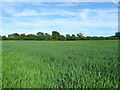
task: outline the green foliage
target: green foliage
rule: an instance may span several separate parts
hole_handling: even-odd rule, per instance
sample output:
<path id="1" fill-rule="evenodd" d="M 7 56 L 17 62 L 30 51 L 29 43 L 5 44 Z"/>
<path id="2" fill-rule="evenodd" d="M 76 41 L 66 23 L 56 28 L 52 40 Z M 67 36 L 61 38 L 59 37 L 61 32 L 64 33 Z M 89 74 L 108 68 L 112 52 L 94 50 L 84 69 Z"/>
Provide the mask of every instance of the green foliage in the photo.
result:
<path id="1" fill-rule="evenodd" d="M 2 36 L 2 40 L 7 40 L 7 37 L 6 36 Z"/>
<path id="2" fill-rule="evenodd" d="M 60 41 L 64 41 L 65 39 L 64 35 L 60 35 L 59 38 Z"/>
<path id="3" fill-rule="evenodd" d="M 120 39 L 120 31 L 118 32 L 117 33 L 116 31 L 115 36 Z"/>
<path id="4" fill-rule="evenodd" d="M 2 64 L 2 80 L 3 88 L 118 88 L 118 73 L 117 75 L 118 69 L 118 41 L 110 40 L 99 41 L 93 40 L 95 41 L 58 41 L 56 42 L 52 41 L 48 42 L 44 41 L 39 42 L 33 41 L 3 41 Z"/>
<path id="5" fill-rule="evenodd" d="M 48 40 L 52 40 L 52 36 L 47 33 L 45 33 L 45 40 L 50 41 Z"/>
<path id="6" fill-rule="evenodd" d="M 0 41 L 0 89 L 2 90 L 2 41 Z"/>
<path id="7" fill-rule="evenodd" d="M 9 34 L 8 37 L 8 39 L 13 39 L 14 38 L 13 34 Z"/>
<path id="8" fill-rule="evenodd" d="M 77 40 L 77 38 L 73 33 L 71 36 L 68 34 L 66 34 L 66 40 L 69 40 L 67 41 L 72 40 Z"/>
<path id="9" fill-rule="evenodd" d="M 69 34 L 66 34 L 66 40 L 70 40 L 70 36 L 71 37 Z"/>
<path id="10" fill-rule="evenodd" d="M 83 33 L 78 33 L 77 36 L 77 40 L 85 40 L 86 39 L 83 35 Z"/>
<path id="11" fill-rule="evenodd" d="M 37 40 L 45 40 L 45 36 L 43 32 L 38 32 L 37 35 Z"/>
<path id="12" fill-rule="evenodd" d="M 71 40 L 76 40 L 76 36 L 73 34 L 72 33 Z"/>
<path id="13" fill-rule="evenodd" d="M 25 36 L 24 39 L 25 40 L 36 40 L 36 35 L 32 34 L 29 34 Z"/>
<path id="14" fill-rule="evenodd" d="M 25 34 L 21 34 L 21 36 L 20 34 L 21 40 L 25 40 L 26 35 Z"/>
<path id="15" fill-rule="evenodd" d="M 60 33 L 56 31 L 52 31 L 52 35 L 50 35 L 47 33 L 44 34 L 43 32 L 38 32 L 36 35 L 32 34 L 27 34 L 29 35 L 15 33 L 7 35 L 9 36 L 7 37 L 5 36 L 4 35 L 3 40 L 38 40 L 39 41 L 44 40 L 48 41 L 51 40 L 64 41 L 64 40 L 68 41 L 83 40 L 118 40 L 120 35 L 119 36 L 119 32 L 115 33 L 115 36 L 103 37 L 104 36 L 97 37 L 99 36 L 90 36 L 84 37 L 82 33 L 78 33 L 76 37 L 73 33 L 72 35 L 66 34 L 66 38 L 65 36 L 60 34 Z"/>
<path id="16" fill-rule="evenodd" d="M 0 34 L 0 40 L 2 40 L 2 36 Z"/>
<path id="17" fill-rule="evenodd" d="M 60 34 L 60 33 L 56 31 L 52 31 L 52 38 L 55 40 L 59 40 Z"/>

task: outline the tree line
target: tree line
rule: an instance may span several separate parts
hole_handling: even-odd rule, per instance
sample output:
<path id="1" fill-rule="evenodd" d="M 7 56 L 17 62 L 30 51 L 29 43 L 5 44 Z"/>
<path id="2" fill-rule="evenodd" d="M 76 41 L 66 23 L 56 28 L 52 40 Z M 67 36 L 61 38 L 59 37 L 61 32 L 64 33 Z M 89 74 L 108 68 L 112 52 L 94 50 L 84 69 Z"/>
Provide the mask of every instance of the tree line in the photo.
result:
<path id="1" fill-rule="evenodd" d="M 1 36 L 0 34 L 0 40 L 36 40 L 40 41 L 44 40 L 48 41 L 52 40 L 61 41 L 66 41 L 81 40 L 115 40 L 120 39 L 120 32 L 116 32 L 114 36 L 105 37 L 101 36 L 100 37 L 96 36 L 86 36 L 86 37 L 81 33 L 76 34 L 78 35 L 72 34 L 73 35 L 67 34 L 65 36 L 60 34 L 58 31 L 52 31 L 52 35 L 51 35 L 47 33 L 39 32 L 35 35 L 36 34 L 27 34 L 29 35 L 15 33 L 11 34 L 10 34 L 7 36 Z"/>

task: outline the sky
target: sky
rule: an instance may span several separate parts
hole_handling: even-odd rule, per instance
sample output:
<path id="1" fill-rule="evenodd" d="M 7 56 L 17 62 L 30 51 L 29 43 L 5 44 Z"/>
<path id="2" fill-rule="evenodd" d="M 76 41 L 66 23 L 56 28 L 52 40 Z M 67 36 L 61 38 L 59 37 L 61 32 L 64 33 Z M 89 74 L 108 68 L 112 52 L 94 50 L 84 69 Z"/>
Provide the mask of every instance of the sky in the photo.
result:
<path id="1" fill-rule="evenodd" d="M 31 34 L 35 34 L 38 32 L 42 32 L 51 34 L 53 30 L 54 31 L 57 31 L 61 33 L 63 35 L 70 34 L 75 34 L 75 35 L 80 32 L 84 34 L 86 36 L 111 36 L 115 34 L 118 30 L 118 7 L 116 3 L 117 2 L 14 2 L 15 0 L 10 1 L 12 2 L 8 2 L 4 2 L 3 1 L 1 6 L 0 4 L 0 9 L 2 9 L 2 15 L 0 18 L 1 21 L 2 19 L 2 30 L 1 34 L 3 35 L 7 35 L 13 33 L 18 33 L 23 34 L 21 33 Z"/>

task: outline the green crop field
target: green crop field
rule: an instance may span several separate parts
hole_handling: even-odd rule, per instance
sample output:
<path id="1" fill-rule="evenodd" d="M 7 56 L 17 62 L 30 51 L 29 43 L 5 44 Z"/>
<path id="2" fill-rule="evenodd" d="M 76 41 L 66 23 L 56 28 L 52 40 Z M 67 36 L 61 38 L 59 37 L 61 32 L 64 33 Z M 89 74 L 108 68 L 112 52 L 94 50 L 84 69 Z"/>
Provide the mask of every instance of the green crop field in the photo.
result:
<path id="1" fill-rule="evenodd" d="M 2 87 L 5 88 L 117 88 L 118 86 L 118 76 L 117 72 L 118 54 L 118 41 L 113 40 L 107 40 L 89 41 L 85 40 L 87 41 L 3 41 L 2 44 Z"/>
<path id="2" fill-rule="evenodd" d="M 0 40 L 0 89 L 2 89 L 2 42 Z"/>

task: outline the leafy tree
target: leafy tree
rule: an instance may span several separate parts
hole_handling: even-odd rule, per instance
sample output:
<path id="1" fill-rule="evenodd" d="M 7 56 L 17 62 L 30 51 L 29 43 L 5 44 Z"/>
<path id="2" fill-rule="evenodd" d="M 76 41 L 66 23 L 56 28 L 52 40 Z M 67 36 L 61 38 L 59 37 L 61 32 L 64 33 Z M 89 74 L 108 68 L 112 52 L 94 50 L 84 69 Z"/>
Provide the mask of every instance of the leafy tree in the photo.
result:
<path id="1" fill-rule="evenodd" d="M 93 36 L 92 40 L 99 40 L 100 38 L 96 36 Z"/>
<path id="2" fill-rule="evenodd" d="M 2 40 L 7 40 L 7 37 L 6 36 L 2 36 Z"/>
<path id="3" fill-rule="evenodd" d="M 46 41 L 51 40 L 52 40 L 52 37 L 47 33 L 45 33 L 45 40 L 48 40 Z"/>
<path id="4" fill-rule="evenodd" d="M 119 40 L 120 38 L 120 31 L 119 31 L 115 33 L 115 38 L 116 36 Z"/>
<path id="5" fill-rule="evenodd" d="M 8 37 L 8 39 L 13 40 L 15 38 L 13 34 L 9 34 Z"/>
<path id="6" fill-rule="evenodd" d="M 59 38 L 60 41 L 64 41 L 65 39 L 64 35 L 60 35 Z"/>
<path id="7" fill-rule="evenodd" d="M 45 34 L 43 32 L 39 32 L 38 31 L 37 36 L 41 36 Z"/>
<path id="8" fill-rule="evenodd" d="M 104 36 L 97 37 L 99 36 L 90 36 L 84 37 L 82 33 L 78 33 L 77 36 L 77 38 L 73 33 L 71 36 L 68 34 L 65 35 L 67 36 L 61 35 L 60 34 L 60 33 L 56 31 L 53 31 L 52 34 L 52 36 L 47 33 L 44 34 L 43 32 L 38 32 L 36 35 L 32 34 L 27 34 L 29 35 L 15 33 L 11 34 L 8 35 L 8 37 L 4 36 L 0 36 L 0 41 L 1 39 L 4 40 L 48 40 L 46 41 L 54 39 L 52 40 L 62 40 L 60 41 L 67 40 L 115 40 L 120 39 L 120 32 L 116 32 L 115 35 L 116 36 L 102 37 Z"/>
<path id="9" fill-rule="evenodd" d="M 24 39 L 27 40 L 36 40 L 36 35 L 32 34 L 27 34 L 29 35 L 26 35 Z"/>
<path id="10" fill-rule="evenodd" d="M 0 40 L 2 40 L 1 34 L 0 36 Z"/>
<path id="11" fill-rule="evenodd" d="M 79 33 L 78 32 L 77 37 L 83 37 L 83 33 Z"/>
<path id="12" fill-rule="evenodd" d="M 14 38 L 15 37 L 18 37 L 20 35 L 17 33 L 13 33 Z"/>
<path id="13" fill-rule="evenodd" d="M 21 40 L 24 40 L 26 36 L 24 33 L 20 35 Z"/>
<path id="14" fill-rule="evenodd" d="M 56 31 L 52 31 L 52 37 L 54 40 L 58 40 L 60 36 L 60 33 Z"/>
<path id="15" fill-rule="evenodd" d="M 85 36 L 84 38 L 83 33 L 78 33 L 77 35 L 77 39 L 80 40 L 85 40 Z"/>
<path id="16" fill-rule="evenodd" d="M 70 37 L 70 35 L 68 34 L 66 34 L 66 37 Z"/>
<path id="17" fill-rule="evenodd" d="M 43 32 L 38 32 L 37 35 L 37 40 L 45 40 L 45 36 Z"/>
<path id="18" fill-rule="evenodd" d="M 68 34 L 66 34 L 66 40 L 70 40 L 71 36 Z"/>
<path id="19" fill-rule="evenodd" d="M 73 34 L 72 33 L 71 40 L 76 40 L 76 36 Z"/>
<path id="20" fill-rule="evenodd" d="M 66 34 L 66 40 L 77 40 L 76 36 L 75 36 L 73 33 L 71 37 L 69 34 Z"/>
<path id="21" fill-rule="evenodd" d="M 105 37 L 101 36 L 98 38 L 101 40 L 105 40 Z"/>
<path id="22" fill-rule="evenodd" d="M 20 40 L 19 34 L 17 33 L 12 33 L 14 34 L 9 34 L 8 37 L 8 39 L 13 40 Z"/>
<path id="23" fill-rule="evenodd" d="M 92 37 L 91 36 L 87 36 L 86 39 L 87 40 L 92 40 Z"/>
<path id="24" fill-rule="evenodd" d="M 119 37 L 111 36 L 110 37 L 106 37 L 106 40 L 117 40 L 118 38 Z"/>

